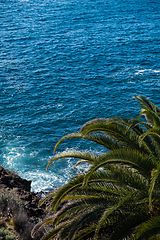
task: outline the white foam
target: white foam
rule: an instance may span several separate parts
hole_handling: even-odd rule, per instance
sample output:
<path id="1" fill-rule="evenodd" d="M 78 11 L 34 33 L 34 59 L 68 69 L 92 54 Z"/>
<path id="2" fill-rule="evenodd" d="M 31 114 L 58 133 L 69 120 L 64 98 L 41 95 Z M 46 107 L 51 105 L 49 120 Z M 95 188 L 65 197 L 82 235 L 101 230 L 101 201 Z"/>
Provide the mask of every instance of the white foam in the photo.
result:
<path id="1" fill-rule="evenodd" d="M 5 160 L 5 165 L 6 165 L 10 168 L 17 168 L 17 165 L 21 164 L 20 163 L 21 158 L 25 156 L 25 151 L 23 147 L 22 148 L 10 147 L 6 147 L 6 152 L 3 156 L 3 157 Z"/>
<path id="2" fill-rule="evenodd" d="M 54 184 L 55 183 L 59 180 L 57 175 L 56 175 L 49 171 L 42 171 L 38 170 L 36 171 L 32 171 L 24 173 L 23 174 L 23 178 L 27 179 L 32 181 L 31 186 L 31 190 L 36 192 L 45 191 L 50 190 L 48 189 L 53 189 L 55 187 Z"/>
<path id="3" fill-rule="evenodd" d="M 37 157 L 39 151 L 32 151 L 31 153 L 27 153 L 25 146 L 21 147 L 13 146 L 10 142 L 4 152 L 3 156 L 4 162 L 4 167 L 18 172 L 19 176 L 25 179 L 32 181 L 31 186 L 31 190 L 35 192 L 44 191 L 48 191 L 60 186 L 68 182 L 74 175 L 88 170 L 89 165 L 86 163 L 82 163 L 78 165 L 73 169 L 73 166 L 77 163 L 78 159 L 75 159 L 71 157 L 67 158 L 61 159 L 51 164 L 51 165 L 48 171 L 44 169 L 49 161 L 48 157 L 41 159 L 36 163 L 37 159 L 32 166 L 32 161 L 28 161 L 28 157 L 30 158 Z M 77 147 L 71 148 L 66 148 L 66 152 L 71 151 L 79 151 L 81 143 L 79 143 Z M 105 150 L 94 150 L 94 154 L 103 154 Z M 88 150 L 88 152 L 92 152 L 93 150 L 91 147 Z"/>
<path id="4" fill-rule="evenodd" d="M 142 70 L 137 70 L 137 72 L 135 72 L 135 76 L 136 75 L 142 74 L 146 72 L 155 73 L 160 73 L 160 70 L 148 69 L 142 69 L 144 70 L 140 69 Z"/>

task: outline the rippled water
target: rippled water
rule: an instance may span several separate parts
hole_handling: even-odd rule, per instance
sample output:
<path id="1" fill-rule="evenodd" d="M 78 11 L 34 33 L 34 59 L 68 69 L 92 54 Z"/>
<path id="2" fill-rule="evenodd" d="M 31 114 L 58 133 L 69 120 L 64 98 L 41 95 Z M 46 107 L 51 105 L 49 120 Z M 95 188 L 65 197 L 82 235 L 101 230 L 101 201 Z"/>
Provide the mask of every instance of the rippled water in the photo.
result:
<path id="1" fill-rule="evenodd" d="M 32 190 L 37 191 L 51 189 L 64 183 L 85 167 L 85 165 L 75 169 L 71 168 L 75 160 L 64 159 L 51 165 L 49 171 L 44 170 L 52 154 L 54 146 L 58 139 L 65 134 L 79 130 L 80 126 L 87 121 L 96 117 L 124 116 L 135 117 L 139 114 L 138 104 L 133 97 L 138 94 L 146 95 L 157 104 L 159 104 L 160 76 L 160 1 L 156 0 L 97 0 L 91 1 L 52 0 L 36 1 L 0 0 L 0 118 L 0 164 L 10 169 L 17 171 L 21 177 L 32 180 Z M 81 141 L 69 140 L 59 146 L 58 151 L 65 150 L 69 148 L 93 150 L 97 152 L 104 151 L 94 145 Z"/>

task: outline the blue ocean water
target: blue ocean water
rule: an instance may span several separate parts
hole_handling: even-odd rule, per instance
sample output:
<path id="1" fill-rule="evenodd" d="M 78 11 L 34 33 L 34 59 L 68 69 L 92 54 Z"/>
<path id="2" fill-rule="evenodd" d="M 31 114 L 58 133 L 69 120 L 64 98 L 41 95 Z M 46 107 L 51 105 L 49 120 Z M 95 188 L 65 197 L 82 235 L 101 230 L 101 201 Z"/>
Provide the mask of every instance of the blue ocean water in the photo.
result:
<path id="1" fill-rule="evenodd" d="M 0 0 L 0 7 L 0 165 L 18 172 L 20 176 L 32 181 L 32 191 L 47 191 L 63 184 L 85 168 L 85 165 L 73 169 L 74 159 L 64 159 L 53 163 L 47 172 L 45 169 L 49 160 L 53 155 L 54 144 L 64 135 L 78 130 L 86 121 L 98 117 L 122 116 L 131 117 L 137 117 L 139 112 L 138 104 L 133 97 L 138 94 L 145 95 L 160 106 L 160 0 L 82 0 L 43 0 Z M 77 140 L 69 140 L 60 145 L 56 152 L 69 149 L 86 149 L 97 152 L 104 151 L 93 144 Z"/>

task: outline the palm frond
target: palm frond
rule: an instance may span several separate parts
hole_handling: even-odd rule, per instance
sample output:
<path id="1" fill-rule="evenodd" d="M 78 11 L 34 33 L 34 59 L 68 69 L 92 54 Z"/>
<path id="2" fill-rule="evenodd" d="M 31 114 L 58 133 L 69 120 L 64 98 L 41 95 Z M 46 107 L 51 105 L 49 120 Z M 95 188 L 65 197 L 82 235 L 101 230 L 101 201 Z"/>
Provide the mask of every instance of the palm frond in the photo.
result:
<path id="1" fill-rule="evenodd" d="M 84 239 L 85 236 L 85 238 L 92 233 L 94 233 L 96 227 L 93 225 L 88 227 L 87 227 L 79 232 L 78 235 L 77 233 L 75 237 L 74 235 L 74 240 L 79 240 Z"/>
<path id="2" fill-rule="evenodd" d="M 149 99 L 144 96 L 140 95 L 138 95 L 135 97 L 137 101 L 138 101 L 142 104 L 141 108 L 145 107 L 144 106 L 151 111 L 154 111 L 153 104 L 154 103 L 151 103 Z"/>
<path id="3" fill-rule="evenodd" d="M 75 188 L 83 186 L 82 185 L 83 179 L 84 179 L 83 175 L 80 175 L 76 177 L 70 181 L 62 187 L 56 191 L 56 195 L 53 200 L 51 204 L 51 212 L 53 209 L 55 212 L 59 204 L 63 198 L 64 197 L 70 192 L 74 190 Z"/>
<path id="4" fill-rule="evenodd" d="M 155 229 L 158 229 L 159 234 L 160 232 L 160 216 L 155 216 L 157 217 L 154 217 L 145 222 L 144 222 L 139 226 L 138 227 L 135 231 L 134 236 L 130 239 L 136 240 L 140 239 L 140 238 L 144 233 L 149 232 L 154 229 L 155 232 Z"/>
<path id="5" fill-rule="evenodd" d="M 63 158 L 67 158 L 72 157 L 82 159 L 85 161 L 82 161 L 90 164 L 93 164 L 94 160 L 95 162 L 97 158 L 97 155 L 94 154 L 89 152 L 73 151 L 65 151 L 56 155 L 52 158 L 51 159 L 48 164 L 46 169 L 48 169 L 51 164 L 52 163 L 57 160 Z"/>
<path id="6" fill-rule="evenodd" d="M 73 138 L 82 138 L 84 137 L 80 134 L 82 133 L 77 132 L 73 132 L 75 133 L 68 134 L 62 137 L 56 144 L 54 148 L 54 153 L 56 151 L 58 146 L 59 146 L 59 144 L 65 140 Z"/>
<path id="7" fill-rule="evenodd" d="M 153 169 L 151 175 L 151 182 L 149 190 L 149 208 L 151 212 L 152 209 L 152 195 L 156 182 L 157 179 L 160 173 L 160 163 L 159 163 L 156 169 Z"/>
<path id="8" fill-rule="evenodd" d="M 109 122 L 109 119 L 95 119 L 86 123 L 80 130 L 81 134 L 85 136 L 85 135 L 90 133 L 93 132 L 101 132 L 106 135 L 113 139 L 119 143 L 124 147 L 129 149 L 135 149 L 141 152 L 143 152 L 147 154 L 149 154 L 149 151 L 145 144 L 142 144 L 140 148 L 139 144 L 139 140 L 138 142 L 139 136 L 126 122 L 113 122 L 111 119 Z"/>
<path id="9" fill-rule="evenodd" d="M 92 208 L 91 208 L 87 211 L 82 212 L 81 214 L 77 214 L 73 220 L 70 220 L 68 223 L 62 230 L 59 234 L 59 238 L 61 239 L 65 239 L 67 236 L 67 239 L 73 239 L 73 235 L 74 237 L 82 228 L 83 230 L 83 226 L 85 226 L 85 224 L 89 222 L 91 223 L 96 221 L 104 210 L 104 206 L 102 205 L 97 205 L 99 204 L 92 206 Z"/>
<path id="10" fill-rule="evenodd" d="M 154 143 L 155 147 L 157 144 L 159 150 L 160 144 L 160 128 L 153 128 L 149 130 L 141 135 L 140 134 L 139 141 L 140 147 L 144 141 L 145 138 L 150 135 L 152 138 L 152 143 L 154 139 L 155 142 Z"/>
<path id="11" fill-rule="evenodd" d="M 55 146 L 54 150 L 54 154 L 56 152 L 57 148 L 60 144 L 62 142 L 65 140 L 73 138 L 78 138 L 88 140 L 94 142 L 103 146 L 109 149 L 117 149 L 121 147 L 121 144 L 103 134 L 92 133 L 85 135 L 84 135 L 79 132 L 75 132 L 75 133 L 68 134 L 63 137 L 59 140 Z"/>
<path id="12" fill-rule="evenodd" d="M 149 130 L 151 129 L 150 125 L 147 123 L 141 121 L 137 119 L 131 119 L 129 122 L 129 128 L 133 128 L 131 129 L 136 132 L 136 133 L 139 137 L 140 139 L 140 136 L 146 133 L 146 129 Z M 148 135 L 146 135 L 144 139 L 143 137 L 143 142 L 144 146 L 148 148 L 150 154 L 154 155 L 156 158 L 158 155 L 158 150 L 156 145 L 154 144 L 153 139 L 153 138 Z M 143 149 L 142 150 L 144 153 Z M 141 144 L 140 145 L 141 147 Z"/>
<path id="13" fill-rule="evenodd" d="M 147 121 L 150 125 L 152 127 L 159 127 L 160 125 L 160 117 L 159 112 L 160 114 L 160 109 L 152 103 L 151 104 L 150 100 L 143 96 L 137 96 L 136 99 L 143 104 L 140 107 L 142 108 L 141 112 L 139 116 L 139 120 L 143 114 L 144 115 Z"/>
<path id="14" fill-rule="evenodd" d="M 115 205 L 111 207 L 106 209 L 102 215 L 96 227 L 95 233 L 94 238 L 95 236 L 95 240 L 97 240 L 97 237 L 101 227 L 104 225 L 105 225 L 105 223 L 107 220 L 108 216 L 118 209 L 119 208 L 125 203 L 123 202 L 127 202 L 127 201 L 132 199 L 133 198 L 133 194 L 131 194 L 127 195 L 125 198 L 119 199 L 119 200 L 118 204 Z"/>
<path id="15" fill-rule="evenodd" d="M 126 166 L 113 165 L 109 165 L 106 170 L 107 170 L 107 175 L 106 179 L 111 179 L 112 181 L 115 180 L 116 184 L 116 185 L 123 186 L 127 185 L 132 188 L 136 189 L 142 192 L 147 192 L 149 187 L 149 180 L 146 179 L 143 175 L 139 174 L 140 173 L 134 170 L 136 169 L 125 167 Z"/>
<path id="16" fill-rule="evenodd" d="M 31 237 L 34 238 L 35 238 L 36 235 L 39 229 L 47 223 L 45 222 L 53 222 L 54 220 L 53 221 L 54 217 L 55 216 L 52 216 L 48 217 L 49 218 L 43 220 L 43 221 L 40 222 L 35 225 L 31 232 Z"/>
<path id="17" fill-rule="evenodd" d="M 124 240 L 131 240 L 131 237 L 133 237 L 133 231 L 137 225 L 138 225 L 147 220 L 149 216 L 147 212 L 147 206 L 146 204 L 143 208 L 143 210 L 141 206 L 139 207 L 133 207 L 131 213 L 128 212 L 128 214 L 122 214 L 120 219 L 118 219 L 118 224 L 116 225 L 114 230 L 115 230 L 112 234 L 110 238 L 110 240 L 115 240 L 119 239 Z"/>
<path id="18" fill-rule="evenodd" d="M 90 167 L 85 176 L 83 186 L 85 186 L 86 188 L 88 180 L 93 172 L 102 167 L 104 167 L 111 164 L 119 164 L 129 166 L 137 170 L 144 176 L 148 179 L 150 178 L 150 173 L 155 165 L 154 164 L 148 156 L 143 154 L 138 151 L 134 150 L 130 150 L 130 149 L 126 151 L 125 149 L 120 149 L 122 150 L 115 150 L 111 152 L 104 154 L 98 158 L 97 159 L 93 166 Z"/>
<path id="19" fill-rule="evenodd" d="M 41 240 L 52 240 L 56 235 L 57 237 L 57 235 L 62 228 L 62 226 L 58 227 L 57 227 L 52 231 L 51 231 L 44 236 L 43 236 Z"/>

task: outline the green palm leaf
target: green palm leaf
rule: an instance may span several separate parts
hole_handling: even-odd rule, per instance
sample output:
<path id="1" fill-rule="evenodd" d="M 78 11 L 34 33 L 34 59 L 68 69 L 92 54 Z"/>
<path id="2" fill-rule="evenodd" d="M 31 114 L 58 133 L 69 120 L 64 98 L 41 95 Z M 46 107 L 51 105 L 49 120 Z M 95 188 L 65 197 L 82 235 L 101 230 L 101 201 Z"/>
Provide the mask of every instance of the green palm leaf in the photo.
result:
<path id="1" fill-rule="evenodd" d="M 83 230 L 79 232 L 79 233 L 74 236 L 74 240 L 78 240 L 85 239 L 83 238 L 89 235 L 89 234 L 94 233 L 96 227 L 94 226 L 90 226 L 88 227 L 87 227 Z"/>
<path id="2" fill-rule="evenodd" d="M 156 182 L 157 179 L 160 173 L 160 163 L 159 163 L 156 169 L 153 169 L 151 175 L 151 182 L 149 190 L 149 209 L 152 210 L 152 196 L 153 192 Z"/>
<path id="3" fill-rule="evenodd" d="M 111 164 L 116 164 L 127 165 L 135 169 L 148 179 L 150 178 L 150 174 L 152 170 L 153 167 L 155 166 L 151 160 L 145 155 L 135 150 L 127 150 L 127 152 L 124 148 L 123 150 L 115 150 L 111 152 L 109 152 L 99 157 L 92 167 L 90 167 L 85 176 L 83 186 L 87 187 L 87 184 L 88 180 L 92 174 L 93 172 L 102 167 L 104 167 Z"/>
<path id="4" fill-rule="evenodd" d="M 87 140 L 92 141 L 105 147 L 109 149 L 117 149 L 121 147 L 122 145 L 109 137 L 105 136 L 107 135 L 102 134 L 92 133 L 85 135 L 84 135 L 79 132 L 75 132 L 75 133 L 68 134 L 63 137 L 59 140 L 55 146 L 54 151 L 54 152 L 56 151 L 58 146 L 59 146 L 59 144 L 65 140 L 73 138 L 79 138 Z"/>
<path id="5" fill-rule="evenodd" d="M 62 227 L 59 227 L 55 229 L 47 234 L 43 237 L 42 238 L 41 240 L 51 240 L 58 234 Z"/>
<path id="6" fill-rule="evenodd" d="M 144 234 L 152 231 L 153 230 L 154 230 L 154 232 L 152 232 L 153 236 L 155 233 L 155 230 L 158 229 L 158 232 L 160 232 L 160 216 L 155 216 L 157 217 L 154 217 L 145 222 L 144 222 L 139 226 L 138 227 L 136 230 L 134 236 L 130 239 L 136 240 L 140 239 L 140 237 Z"/>
<path id="7" fill-rule="evenodd" d="M 68 151 L 66 152 L 67 151 L 63 152 L 54 156 L 50 161 L 47 166 L 47 170 L 49 168 L 50 164 L 58 159 L 72 157 L 82 159 L 85 161 L 82 161 L 90 164 L 93 164 L 94 161 L 96 161 L 97 155 L 96 155 L 92 153 L 87 152 L 75 151 Z"/>
<path id="8" fill-rule="evenodd" d="M 141 105 L 143 106 L 139 106 L 142 108 L 141 112 L 139 116 L 139 120 L 143 114 L 145 116 L 147 121 L 150 125 L 152 127 L 159 127 L 160 125 L 160 109 L 152 103 L 147 98 L 143 96 L 137 96 L 136 99 L 143 104 Z"/>
<path id="9" fill-rule="evenodd" d="M 95 232 L 95 240 L 97 240 L 98 234 L 100 230 L 100 228 L 104 225 L 107 220 L 108 216 L 121 207 L 123 204 L 129 200 L 131 200 L 133 198 L 133 194 L 129 194 L 128 196 L 127 194 L 127 197 L 120 199 L 118 203 L 111 207 L 106 209 L 100 219 L 97 225 Z"/>
<path id="10" fill-rule="evenodd" d="M 140 148 L 139 143 L 139 135 L 131 128 L 130 127 L 131 125 L 123 121 L 115 122 L 111 121 L 108 119 L 94 119 L 83 125 L 83 126 L 80 130 L 81 134 L 85 136 L 90 133 L 93 132 L 102 132 L 106 135 L 113 139 L 119 143 L 124 147 L 129 149 L 135 149 L 141 152 L 148 154 L 150 153 L 150 145 L 147 146 L 145 142 L 141 146 Z"/>
<path id="11" fill-rule="evenodd" d="M 141 146 L 144 140 L 148 135 L 152 136 L 152 139 L 155 140 L 155 145 L 159 146 L 158 147 L 159 150 L 160 144 L 160 128 L 153 128 L 149 130 L 141 135 L 140 135 L 139 139 L 139 143 Z"/>

